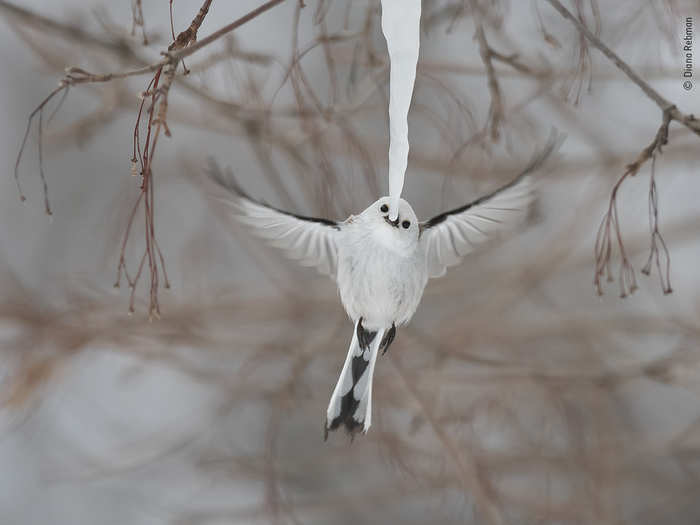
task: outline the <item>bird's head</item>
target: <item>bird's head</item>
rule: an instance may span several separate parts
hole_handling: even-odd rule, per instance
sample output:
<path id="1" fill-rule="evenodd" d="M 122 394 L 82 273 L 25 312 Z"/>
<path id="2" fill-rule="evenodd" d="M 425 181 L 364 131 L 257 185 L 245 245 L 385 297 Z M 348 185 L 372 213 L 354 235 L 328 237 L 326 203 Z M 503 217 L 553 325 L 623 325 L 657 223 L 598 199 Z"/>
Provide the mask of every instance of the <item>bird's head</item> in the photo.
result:
<path id="1" fill-rule="evenodd" d="M 389 219 L 390 197 L 381 198 L 368 207 L 362 214 L 363 218 L 371 225 L 377 239 L 388 248 L 404 252 L 412 252 L 418 240 L 419 228 L 417 217 L 409 203 L 400 198 L 397 218 L 393 221 Z"/>

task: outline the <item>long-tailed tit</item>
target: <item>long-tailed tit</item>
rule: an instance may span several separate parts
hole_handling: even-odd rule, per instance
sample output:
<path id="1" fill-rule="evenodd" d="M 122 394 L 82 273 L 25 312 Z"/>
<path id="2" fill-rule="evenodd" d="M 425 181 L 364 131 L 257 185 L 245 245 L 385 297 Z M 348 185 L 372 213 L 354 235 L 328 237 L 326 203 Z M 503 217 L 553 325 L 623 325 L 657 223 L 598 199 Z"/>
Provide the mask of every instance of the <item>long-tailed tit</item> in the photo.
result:
<path id="1" fill-rule="evenodd" d="M 209 172 L 211 178 L 230 192 L 222 200 L 228 204 L 237 219 L 251 228 L 254 234 L 265 239 L 305 266 L 313 266 L 336 281 L 344 308 L 354 323 L 352 340 L 338 380 L 331 397 L 326 416 L 325 434 L 342 426 L 349 432 L 367 431 L 371 425 L 372 378 L 378 353 L 387 351 L 395 337 L 397 328 L 407 323 L 415 312 L 429 278 L 442 276 L 448 267 L 459 263 L 463 257 L 491 238 L 515 228 L 525 221 L 534 199 L 532 172 L 538 169 L 559 142 L 552 138 L 542 153 L 536 156 L 527 168 L 511 182 L 493 192 L 465 205 L 440 214 L 424 222 L 419 222 L 410 204 L 401 198 L 398 217 L 393 222 L 389 217 L 389 197 L 382 197 L 358 215 L 352 215 L 343 222 L 293 214 L 257 202 L 246 195 L 235 181 L 231 172 L 223 174 L 213 162 Z"/>

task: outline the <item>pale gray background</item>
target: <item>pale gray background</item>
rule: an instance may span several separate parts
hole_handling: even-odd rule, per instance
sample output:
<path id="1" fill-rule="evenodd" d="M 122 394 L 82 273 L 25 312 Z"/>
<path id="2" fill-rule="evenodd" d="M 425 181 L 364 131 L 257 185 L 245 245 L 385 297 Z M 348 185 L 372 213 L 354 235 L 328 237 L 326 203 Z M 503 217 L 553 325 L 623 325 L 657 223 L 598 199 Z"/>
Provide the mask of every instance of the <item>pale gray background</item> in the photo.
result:
<path id="1" fill-rule="evenodd" d="M 174 84 L 171 104 L 192 108 L 180 122 L 173 109 L 172 138 L 161 137 L 156 161 L 158 238 L 168 263 L 173 290 L 162 293 L 162 321 L 147 324 L 143 299 L 128 318 L 128 292 L 112 288 L 125 219 L 138 189 L 129 174 L 131 135 L 141 79 L 129 83 L 133 106 L 78 144 L 60 129 L 99 106 L 104 86 L 75 87 L 49 131 L 44 160 L 54 215 L 51 222 L 43 212 L 35 143 L 31 139 L 20 171 L 28 201 L 20 203 L 11 173 L 28 114 L 61 77 L 9 29 L 18 21 L 6 17 L 0 38 L 1 98 L 0 257 L 2 379 L 9 396 L 26 367 L 45 358 L 51 371 L 23 400 L 2 410 L 0 442 L 0 524 L 119 524 L 296 522 L 305 523 L 487 523 L 470 488 L 460 483 L 444 441 L 437 439 L 388 360 L 399 359 L 439 419 L 459 414 L 459 424 L 445 423 L 445 433 L 464 450 L 466 464 L 483 454 L 482 475 L 498 487 L 498 501 L 508 523 L 513 523 L 622 523 L 696 523 L 700 516 L 697 502 L 697 366 L 698 302 L 700 140 L 673 123 L 670 144 L 657 166 L 662 226 L 671 254 L 673 295 L 662 296 L 655 271 L 649 279 L 638 273 L 646 260 L 648 165 L 622 188 L 620 210 L 641 290 L 622 302 L 614 282 L 599 299 L 592 286 L 594 237 L 614 181 L 652 138 L 660 122 L 660 110 L 592 47 L 593 85 L 577 105 L 563 102 L 563 77 L 522 112 L 510 117 L 501 144 L 465 154 L 451 178 L 425 164 L 445 165 L 444 145 L 425 117 L 410 117 L 412 147 L 429 158 L 422 167 L 411 157 L 404 194 L 422 218 L 460 204 L 508 179 L 545 140 L 552 124 L 569 136 L 542 181 L 538 222 L 521 236 L 472 259 L 429 287 L 410 330 L 400 332 L 389 357 L 378 361 L 375 427 L 349 447 L 341 435 L 323 444 L 321 430 L 326 404 L 345 352 L 350 329 L 331 282 L 296 266 L 220 220 L 201 191 L 200 171 L 209 155 L 232 167 L 247 190 L 277 205 L 288 206 L 268 183 L 240 128 L 208 133 L 183 121 L 200 111 Z M 700 115 L 700 85 L 688 93 L 681 88 L 680 20 L 700 14 L 693 2 L 599 2 L 603 23 L 602 38 L 683 111 Z M 493 46 L 537 63 L 539 55 L 561 70 L 574 67 L 575 30 L 542 2 L 501 3 L 506 14 L 504 28 L 487 33 Z M 446 23 L 422 36 L 421 63 L 460 64 L 474 73 L 436 75 L 469 104 L 480 127 L 490 100 L 469 17 L 445 32 Z M 303 181 L 286 173 L 284 157 L 274 159 L 299 213 L 329 213 L 334 219 L 361 209 L 376 198 L 362 181 L 362 164 L 335 159 L 341 184 L 332 198 L 316 171 Z M 276 54 L 288 63 L 294 0 L 290 0 L 234 33 L 244 50 Z M 18 5 L 99 34 L 92 7 L 106 7 L 114 23 L 130 28 L 130 2 L 24 0 Z M 371 109 L 352 116 L 356 131 L 373 146 L 372 161 L 381 189 L 386 190 L 385 84 L 371 97 Z M 257 0 L 215 3 L 200 32 L 201 37 L 260 4 Z M 535 85 L 499 65 L 507 108 L 520 102 Z M 168 39 L 167 2 L 143 1 L 147 30 Z M 81 47 L 61 44 L 54 49 L 69 64 L 101 72 L 101 62 Z M 322 93 L 327 84 L 324 56 L 318 49 L 303 59 L 306 72 Z M 274 394 L 304 355 L 319 347 L 322 351 L 286 395 Z M 415 101 L 440 108 L 440 92 L 419 74 Z M 683 356 L 659 381 L 644 365 L 678 350 Z M 269 97 L 284 71 L 277 66 L 252 69 Z M 175 0 L 175 31 L 183 29 L 200 2 Z M 474 358 L 453 363 L 425 357 L 445 344 Z M 300 46 L 314 37 L 312 0 L 300 19 Z M 535 3 L 562 47 L 547 46 L 537 28 Z M 233 88 L 224 73 L 190 79 L 207 82 L 226 97 Z M 336 0 L 327 19 L 331 31 L 341 26 L 344 7 Z M 426 453 L 397 452 L 396 436 Z M 538 275 L 539 262 L 551 255 L 558 260 Z M 536 372 L 558 374 L 562 377 L 538 383 Z M 373 38 L 380 56 L 386 49 L 376 27 Z M 282 107 L 293 99 L 288 85 L 278 99 Z M 142 52 L 155 60 L 163 41 Z M 569 513 L 551 510 L 562 501 L 570 501 Z M 246 361 L 252 348 L 263 349 L 256 360 Z M 540 445 L 528 449 L 519 431 Z M 82 331 L 92 332 L 84 343 L 73 343 Z M 61 38 L 32 36 L 39 45 Z M 611 387 L 606 378 L 631 375 Z"/>

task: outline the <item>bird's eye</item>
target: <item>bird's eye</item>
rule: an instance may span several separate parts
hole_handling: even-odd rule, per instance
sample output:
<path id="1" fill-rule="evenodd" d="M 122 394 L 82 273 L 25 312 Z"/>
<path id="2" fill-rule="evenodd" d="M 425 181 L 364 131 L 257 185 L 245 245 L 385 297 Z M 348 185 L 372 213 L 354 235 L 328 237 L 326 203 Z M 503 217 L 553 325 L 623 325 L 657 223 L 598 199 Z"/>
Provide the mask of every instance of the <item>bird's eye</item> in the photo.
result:
<path id="1" fill-rule="evenodd" d="M 387 205 L 385 204 L 383 204 L 380 209 L 381 211 L 381 212 L 385 213 L 389 211 L 389 209 Z"/>
<path id="2" fill-rule="evenodd" d="M 408 229 L 410 226 L 410 222 L 406 220 L 402 222 L 402 225 L 404 229 Z"/>

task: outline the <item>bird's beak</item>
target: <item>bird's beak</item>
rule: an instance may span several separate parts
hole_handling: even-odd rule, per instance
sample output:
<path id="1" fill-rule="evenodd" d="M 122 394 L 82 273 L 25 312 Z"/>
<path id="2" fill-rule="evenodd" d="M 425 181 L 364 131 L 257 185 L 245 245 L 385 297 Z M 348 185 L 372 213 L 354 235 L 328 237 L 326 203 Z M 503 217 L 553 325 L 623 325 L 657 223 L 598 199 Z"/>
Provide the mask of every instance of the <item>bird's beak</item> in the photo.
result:
<path id="1" fill-rule="evenodd" d="M 397 218 L 393 221 L 392 222 L 389 218 L 389 215 L 385 215 L 384 218 L 385 221 L 392 226 L 396 228 L 398 228 L 399 224 L 399 218 L 397 214 Z"/>

